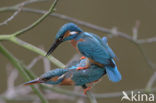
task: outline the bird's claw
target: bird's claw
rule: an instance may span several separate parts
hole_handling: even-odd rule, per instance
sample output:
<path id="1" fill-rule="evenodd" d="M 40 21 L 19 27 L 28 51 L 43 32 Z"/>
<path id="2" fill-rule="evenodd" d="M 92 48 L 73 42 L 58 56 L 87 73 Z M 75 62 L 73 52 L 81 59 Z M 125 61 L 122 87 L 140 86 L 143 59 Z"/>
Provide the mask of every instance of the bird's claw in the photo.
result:
<path id="1" fill-rule="evenodd" d="M 75 70 L 81 70 L 89 68 L 87 67 L 89 66 L 85 67 L 79 67 Z"/>
<path id="2" fill-rule="evenodd" d="M 84 93 L 86 96 L 87 92 L 88 91 L 92 88 L 90 87 L 86 87 L 88 88 L 84 89 Z"/>
<path id="3" fill-rule="evenodd" d="M 79 59 L 81 60 L 86 58 L 87 57 L 83 56 Z"/>

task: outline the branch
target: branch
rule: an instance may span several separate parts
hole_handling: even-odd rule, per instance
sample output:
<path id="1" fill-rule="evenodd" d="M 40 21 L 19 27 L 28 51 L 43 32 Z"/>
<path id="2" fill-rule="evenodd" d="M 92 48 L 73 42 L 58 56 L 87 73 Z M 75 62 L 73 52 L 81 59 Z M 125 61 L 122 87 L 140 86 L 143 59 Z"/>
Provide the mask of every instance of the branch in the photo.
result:
<path id="1" fill-rule="evenodd" d="M 11 62 L 14 67 L 16 67 L 16 68 L 24 78 L 26 81 L 30 81 L 31 79 L 24 70 L 21 65 L 19 61 L 9 52 L 0 44 L 0 50 L 3 55 Z M 40 99 L 42 102 L 43 103 L 48 103 L 48 102 L 41 93 L 38 89 L 33 86 L 31 86 L 32 89 Z"/>
<path id="2" fill-rule="evenodd" d="M 27 65 L 27 69 L 30 69 L 28 70 L 32 69 L 32 68 L 38 61 L 42 59 L 42 57 L 40 56 L 35 57 L 32 61 L 31 61 L 29 65 Z"/>
<path id="3" fill-rule="evenodd" d="M 156 68 L 147 56 L 144 51 L 141 45 L 136 43 L 133 44 L 135 44 L 142 55 L 144 59 L 147 64 L 151 69 L 155 70 Z"/>
<path id="4" fill-rule="evenodd" d="M 16 5 L 16 6 L 18 9 L 7 19 L 1 23 L 0 22 L 0 26 L 8 24 L 8 22 L 9 22 L 15 18 L 21 11 L 23 7 L 23 6 L 27 5 L 31 3 L 31 4 L 35 2 L 39 2 L 48 1 L 46 0 L 27 0 L 23 2 Z"/>
<path id="5" fill-rule="evenodd" d="M 0 23 L 0 26 L 8 24 L 8 22 L 14 19 L 21 11 L 24 5 L 23 4 L 21 5 L 20 6 L 17 10 L 17 11 L 14 12 L 9 18 L 4 21 Z"/>
<path id="6" fill-rule="evenodd" d="M 88 96 L 91 103 L 97 103 L 95 95 L 89 91 L 87 91 L 87 96 Z"/>
<path id="7" fill-rule="evenodd" d="M 24 47 L 24 48 L 36 53 L 42 56 L 45 56 L 46 54 L 46 52 L 41 49 L 34 46 L 33 45 L 21 40 L 22 39 L 19 39 L 15 37 L 12 37 L 8 39 L 10 40 L 10 41 L 20 46 Z M 64 68 L 66 66 L 54 57 L 52 56 L 48 56 L 48 58 L 52 63 L 61 68 Z"/>
<path id="8" fill-rule="evenodd" d="M 54 9 L 56 5 L 59 0 L 55 0 L 53 4 L 51 6 L 49 10 L 42 16 L 32 24 L 29 26 L 16 32 L 11 35 L 16 36 L 18 36 L 24 33 L 25 32 L 30 30 L 31 29 L 32 29 L 45 19 L 46 19 L 46 17 L 50 14 L 54 12 Z"/>
<path id="9" fill-rule="evenodd" d="M 155 71 L 149 80 L 146 87 L 147 90 L 151 89 L 153 85 L 156 80 L 156 73 Z"/>
<path id="10" fill-rule="evenodd" d="M 137 43 L 142 44 L 149 43 L 156 42 L 156 37 L 152 37 L 152 38 L 145 39 L 141 39 L 137 41 Z"/>

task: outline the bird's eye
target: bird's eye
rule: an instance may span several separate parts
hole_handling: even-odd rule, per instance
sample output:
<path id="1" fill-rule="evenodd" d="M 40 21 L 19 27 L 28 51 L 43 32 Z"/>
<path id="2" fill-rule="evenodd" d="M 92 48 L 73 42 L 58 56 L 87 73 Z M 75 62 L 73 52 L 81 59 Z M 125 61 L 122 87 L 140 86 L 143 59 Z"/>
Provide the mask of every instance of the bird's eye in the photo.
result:
<path id="1" fill-rule="evenodd" d="M 70 34 L 71 35 L 77 34 L 79 32 L 73 31 L 71 31 Z"/>

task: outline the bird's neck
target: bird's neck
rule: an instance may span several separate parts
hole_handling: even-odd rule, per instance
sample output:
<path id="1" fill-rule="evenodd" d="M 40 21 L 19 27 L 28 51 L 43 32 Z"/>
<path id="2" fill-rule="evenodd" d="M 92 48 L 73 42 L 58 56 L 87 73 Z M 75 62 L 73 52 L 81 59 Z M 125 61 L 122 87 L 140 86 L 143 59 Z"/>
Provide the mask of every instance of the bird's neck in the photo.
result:
<path id="1" fill-rule="evenodd" d="M 82 37 L 83 39 L 82 34 L 83 33 L 79 33 L 74 39 L 70 41 L 72 45 L 76 48 L 77 43 L 80 41 L 82 41 Z"/>

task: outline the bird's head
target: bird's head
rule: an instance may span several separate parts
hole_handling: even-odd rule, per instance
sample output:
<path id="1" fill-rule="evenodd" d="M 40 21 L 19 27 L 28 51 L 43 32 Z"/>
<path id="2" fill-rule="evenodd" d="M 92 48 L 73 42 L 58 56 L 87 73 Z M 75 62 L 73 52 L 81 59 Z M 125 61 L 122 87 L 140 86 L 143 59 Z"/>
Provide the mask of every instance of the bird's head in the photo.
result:
<path id="1" fill-rule="evenodd" d="M 47 53 L 47 56 L 51 54 L 56 48 L 58 45 L 65 41 L 72 40 L 78 36 L 82 31 L 76 24 L 72 23 L 66 23 L 68 24 L 64 24 L 60 29 L 56 35 L 55 41 L 54 42 L 51 47 Z"/>

